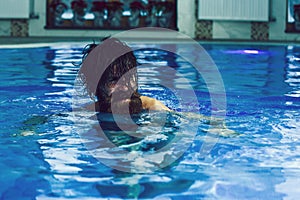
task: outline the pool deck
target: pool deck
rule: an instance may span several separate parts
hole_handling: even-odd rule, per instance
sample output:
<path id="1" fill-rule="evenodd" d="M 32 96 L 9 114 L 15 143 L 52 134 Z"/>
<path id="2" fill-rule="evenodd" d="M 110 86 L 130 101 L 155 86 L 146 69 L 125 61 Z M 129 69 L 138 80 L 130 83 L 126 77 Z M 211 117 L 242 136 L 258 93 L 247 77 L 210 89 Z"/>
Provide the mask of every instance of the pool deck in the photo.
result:
<path id="1" fill-rule="evenodd" d="M 87 41 L 92 42 L 93 40 L 93 38 L 89 38 L 85 37 L 86 38 L 74 37 L 0 37 L 0 45 L 19 44 L 25 44 L 40 43 L 44 43 L 63 42 L 82 42 Z"/>
<path id="2" fill-rule="evenodd" d="M 95 39 L 94 37 L 83 37 L 85 38 L 79 37 L 0 37 L 0 46 L 3 45 L 12 45 L 33 44 L 44 43 L 73 42 L 77 42 L 90 43 L 96 40 Z M 251 45 L 255 44 L 260 45 L 284 45 L 282 44 L 289 45 L 287 44 L 299 45 L 300 41 L 264 41 L 242 40 L 198 40 L 196 39 L 194 40 L 202 44 L 210 43 L 213 44 L 215 43 L 220 44 L 242 44 L 247 45 L 247 44 Z M 183 42 L 185 41 L 183 40 L 174 39 L 176 40 L 162 38 L 160 42 L 164 43 Z M 147 38 L 138 38 L 132 39 L 130 40 L 142 42 L 151 41 L 151 39 Z M 155 41 L 159 41 L 159 38 L 156 38 Z M 99 40 L 101 39 L 100 37 Z"/>

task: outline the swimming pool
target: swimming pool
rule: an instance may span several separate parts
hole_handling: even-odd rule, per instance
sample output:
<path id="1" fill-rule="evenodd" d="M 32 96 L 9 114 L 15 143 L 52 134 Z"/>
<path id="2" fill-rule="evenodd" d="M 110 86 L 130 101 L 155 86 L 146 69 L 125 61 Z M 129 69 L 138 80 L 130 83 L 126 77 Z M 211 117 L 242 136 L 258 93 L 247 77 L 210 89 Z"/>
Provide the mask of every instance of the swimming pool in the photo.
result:
<path id="1" fill-rule="evenodd" d="M 1 199 L 68 199 L 126 198 L 205 199 L 297 199 L 300 195 L 297 187 L 300 183 L 300 135 L 300 47 L 296 45 L 270 45 L 202 44 L 216 64 L 222 76 L 226 92 L 227 101 L 226 120 L 227 127 L 239 134 L 219 137 L 218 142 L 208 154 L 203 157 L 198 155 L 208 123 L 184 117 L 185 134 L 196 134 L 188 148 L 178 161 L 161 170 L 142 174 L 118 171 L 103 164 L 87 149 L 85 141 L 92 138 L 83 138 L 78 127 L 74 126 L 74 120 L 72 116 L 73 84 L 79 68 L 74 63 L 80 62 L 83 44 L 65 44 L 61 43 L 27 48 L 1 48 L 0 71 L 0 100 L 1 104 L 0 131 L 0 195 Z M 162 51 L 148 49 L 136 52 L 140 63 L 152 62 L 157 67 L 145 66 L 139 71 L 140 89 L 141 93 L 158 98 L 174 110 L 195 112 L 193 102 L 189 102 L 188 96 L 185 104 L 181 104 L 168 89 L 156 84 L 146 84 L 146 80 L 162 78 L 170 81 L 177 90 L 185 90 L 187 86 L 178 80 L 170 80 L 168 72 L 158 73 L 158 69 L 168 65 L 181 74 L 190 82 L 198 98 L 201 113 L 208 116 L 211 112 L 209 94 L 201 77 L 185 60 Z M 166 127 L 166 138 L 173 134 L 179 134 L 176 128 L 176 121 L 183 116 L 171 115 L 170 125 Z M 184 53 L 197 61 L 197 55 L 187 47 Z M 146 131 L 157 131 L 149 126 Z M 169 44 L 176 48 L 176 44 Z"/>

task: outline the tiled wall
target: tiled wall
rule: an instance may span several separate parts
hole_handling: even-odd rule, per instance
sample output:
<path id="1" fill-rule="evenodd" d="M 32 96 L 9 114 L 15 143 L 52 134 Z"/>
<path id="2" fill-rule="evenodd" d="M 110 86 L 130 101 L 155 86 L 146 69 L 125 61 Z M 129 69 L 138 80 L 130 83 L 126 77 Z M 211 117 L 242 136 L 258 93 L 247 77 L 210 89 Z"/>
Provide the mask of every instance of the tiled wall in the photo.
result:
<path id="1" fill-rule="evenodd" d="M 10 36 L 10 25 L 11 25 L 9 20 L 0 20 L 0 36 Z"/>
<path id="2" fill-rule="evenodd" d="M 269 23 L 265 22 L 252 22 L 251 25 L 251 39 L 254 40 L 261 40 L 259 41 L 265 40 L 269 40 Z"/>
<path id="3" fill-rule="evenodd" d="M 210 39 L 233 40 L 241 40 L 264 41 L 300 41 L 300 33 L 285 33 L 286 19 L 286 0 L 271 0 L 270 3 L 270 16 L 274 20 L 267 22 L 251 22 L 229 21 L 202 21 L 196 20 L 195 27 L 195 38 L 200 39 Z M 197 4 L 198 0 L 195 0 L 196 7 L 195 8 L 195 17 L 197 14 Z"/>
<path id="4" fill-rule="evenodd" d="M 28 20 L 22 19 L 15 19 L 11 20 L 0 20 L 0 36 L 4 36 L 19 37 L 28 37 L 29 35 L 29 24 Z"/>
<path id="5" fill-rule="evenodd" d="M 196 23 L 196 30 L 195 34 L 197 39 L 213 39 L 213 21 L 207 20 L 198 20 Z"/>
<path id="6" fill-rule="evenodd" d="M 196 30 L 195 35 L 197 39 L 230 39 L 251 40 L 264 41 L 269 40 L 269 23 L 265 22 L 228 22 L 205 20 L 198 20 L 196 23 Z"/>
<path id="7" fill-rule="evenodd" d="M 232 39 L 237 38 L 241 40 L 250 40 L 251 31 L 251 27 L 249 22 L 241 22 L 219 21 L 214 21 L 213 24 L 213 38 L 216 39 Z"/>
<path id="8" fill-rule="evenodd" d="M 178 27 L 179 31 L 193 38 L 211 40 L 217 39 L 228 40 L 246 40 L 265 41 L 270 40 L 275 41 L 279 40 L 284 41 L 300 41 L 300 34 L 285 33 L 286 9 L 286 0 L 271 0 L 271 14 L 275 21 L 265 23 L 229 21 L 197 21 L 197 4 L 198 0 L 177 0 L 178 6 L 177 4 L 178 14 L 177 18 L 178 20 Z M 44 28 L 46 23 L 46 8 L 45 10 L 46 0 L 35 0 L 34 11 L 39 17 L 38 19 L 18 20 L 0 20 L 0 36 L 27 37 L 35 36 L 42 37 L 57 37 L 61 36 L 68 37 L 98 37 L 112 35 L 119 32 L 118 31 L 88 30 L 48 30 Z"/>
<path id="9" fill-rule="evenodd" d="M 11 36 L 14 37 L 27 37 L 29 36 L 28 21 L 29 20 L 23 19 L 17 19 L 15 20 L 11 20 Z"/>
<path id="10" fill-rule="evenodd" d="M 251 40 L 269 40 L 269 27 L 268 23 L 251 22 L 231 21 L 226 21 L 218 20 L 220 21 L 204 20 L 197 20 L 195 26 L 195 39 L 210 39 L 208 40 L 216 39 L 228 39 Z M 195 17 L 198 13 L 198 0 L 195 0 Z"/>

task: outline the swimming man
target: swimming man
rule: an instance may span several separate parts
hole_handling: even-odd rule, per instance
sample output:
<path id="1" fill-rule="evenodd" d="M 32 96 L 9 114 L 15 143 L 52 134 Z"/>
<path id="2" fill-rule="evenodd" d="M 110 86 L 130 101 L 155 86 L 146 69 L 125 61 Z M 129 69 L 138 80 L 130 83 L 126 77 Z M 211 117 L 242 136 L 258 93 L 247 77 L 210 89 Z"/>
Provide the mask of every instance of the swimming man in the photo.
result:
<path id="1" fill-rule="evenodd" d="M 129 114 L 134 114 L 139 113 L 143 110 L 172 111 L 161 102 L 155 99 L 139 94 L 137 90 L 138 89 L 137 74 L 137 60 L 131 48 L 116 38 L 104 38 L 101 43 L 97 45 L 95 44 L 88 45 L 84 50 L 83 62 L 79 74 L 83 81 L 90 95 L 94 96 L 96 100 L 95 105 L 95 109 L 97 112 L 114 113 L 127 113 L 129 107 Z"/>

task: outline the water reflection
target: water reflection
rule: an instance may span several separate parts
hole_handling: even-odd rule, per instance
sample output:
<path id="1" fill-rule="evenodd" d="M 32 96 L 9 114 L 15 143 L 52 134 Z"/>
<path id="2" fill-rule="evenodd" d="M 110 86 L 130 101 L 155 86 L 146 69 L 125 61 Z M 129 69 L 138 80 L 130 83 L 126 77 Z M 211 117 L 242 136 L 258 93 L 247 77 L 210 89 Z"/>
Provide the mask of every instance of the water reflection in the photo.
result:
<path id="1" fill-rule="evenodd" d="M 199 157 L 199 152 L 208 125 L 203 122 L 198 128 L 198 121 L 189 119 L 181 123 L 189 125 L 185 134 L 190 135 L 190 131 L 197 131 L 197 135 L 187 152 L 175 164 L 156 173 L 140 174 L 131 174 L 114 170 L 104 165 L 94 158 L 83 143 L 84 141 L 95 148 L 104 142 L 97 141 L 92 133 L 83 138 L 77 133 L 87 125 L 99 124 L 88 113 L 80 118 L 82 127 L 74 128 L 73 122 L 74 116 L 70 111 L 72 85 L 78 68 L 71 63 L 81 61 L 81 46 L 67 45 L 31 52 L 23 51 L 20 57 L 13 57 L 15 50 L 3 53 L 7 57 L 0 59 L 1 66 L 10 66 L 2 69 L 3 80 L 0 84 L 2 105 L 5 109 L 1 110 L 2 139 L 1 152 L 2 181 L 0 189 L 0 198 L 21 197 L 16 191 L 20 191 L 32 199 L 61 198 L 83 199 L 88 198 L 126 198 L 223 199 L 238 199 L 261 198 L 281 199 L 285 197 L 292 199 L 298 198 L 299 194 L 295 186 L 300 184 L 299 135 L 300 125 L 299 104 L 299 78 L 300 64 L 299 47 L 295 46 L 256 46 L 252 48 L 265 54 L 258 54 L 254 51 L 239 53 L 231 52 L 238 49 L 251 49 L 238 46 L 223 46 L 217 45 L 207 46 L 208 53 L 213 57 L 223 76 L 229 101 L 227 122 L 229 127 L 241 133 L 238 137 L 223 137 L 206 158 Z M 160 85 L 162 79 L 166 79 L 167 84 L 178 90 L 185 90 L 187 83 L 182 82 L 180 78 L 187 78 L 196 91 L 203 95 L 198 99 L 206 109 L 205 101 L 210 99 L 201 80 L 201 75 L 194 73 L 194 68 L 181 58 L 164 52 L 155 51 L 149 48 L 137 53 L 140 62 L 145 65 L 139 70 L 142 91 L 147 94 L 163 98 L 167 104 L 175 108 L 179 107 L 175 94 Z M 27 118 L 30 113 L 40 113 L 48 115 L 50 111 L 52 115 L 44 122 L 34 129 L 38 134 L 25 137 L 8 137 L 8 132 L 17 131 L 20 118 Z M 187 55 L 197 60 L 199 56 L 188 47 L 179 49 Z M 167 65 L 176 71 L 164 71 Z M 111 135 L 117 142 L 121 135 Z M 8 60 L 14 60 L 13 64 L 9 65 Z M 22 80 L 23 73 L 27 81 Z M 19 113 L 17 117 L 10 113 Z M 31 121 L 32 126 L 37 121 Z M 23 83 L 30 84 L 24 87 Z M 29 57 L 35 54 L 35 58 Z"/>
<path id="2" fill-rule="evenodd" d="M 285 82 L 290 86 L 290 90 L 286 95 L 286 96 L 299 98 L 300 96 L 300 51 L 300 47 L 296 46 L 288 46 L 287 51 L 287 60 L 286 73 Z"/>
<path id="3" fill-rule="evenodd" d="M 300 185 L 300 174 L 299 176 L 300 168 L 300 161 L 299 157 L 300 147 L 299 149 L 300 141 L 299 133 L 300 131 L 300 114 L 299 112 L 300 104 L 300 47 L 299 46 L 287 46 L 286 51 L 285 79 L 284 82 L 289 86 L 288 90 L 285 94 L 286 98 L 286 103 L 285 101 L 286 108 L 283 114 L 280 119 L 280 123 L 273 125 L 273 131 L 281 133 L 282 137 L 280 141 L 281 146 L 278 146 L 277 151 L 275 151 L 277 159 L 282 161 L 279 165 L 283 167 L 282 171 L 284 174 L 285 180 L 281 183 L 276 186 L 276 190 L 283 193 L 287 194 L 287 199 L 297 199 L 300 195 L 299 191 L 292 189 L 294 185 Z"/>

